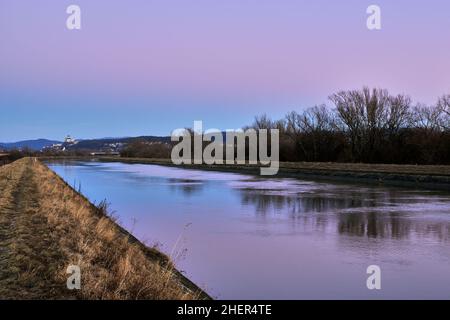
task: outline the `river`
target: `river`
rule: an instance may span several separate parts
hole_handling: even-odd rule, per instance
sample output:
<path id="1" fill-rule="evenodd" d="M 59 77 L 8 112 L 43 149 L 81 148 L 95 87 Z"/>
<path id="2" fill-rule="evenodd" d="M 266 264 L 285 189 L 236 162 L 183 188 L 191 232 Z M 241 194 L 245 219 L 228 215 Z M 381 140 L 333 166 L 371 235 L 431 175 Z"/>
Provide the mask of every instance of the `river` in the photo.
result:
<path id="1" fill-rule="evenodd" d="M 106 199 L 122 225 L 139 239 L 149 245 L 156 246 L 173 257 L 179 270 L 214 297 L 221 299 L 430 299 L 450 299 L 450 194 L 432 191 L 370 185 L 289 179 L 264 178 L 248 175 L 185 169 L 145 164 L 129 164 L 116 162 L 65 161 L 48 163 L 50 168 L 95 203 Z M 381 290 L 369 290 L 366 285 L 367 267 L 375 264 L 381 269 Z"/>

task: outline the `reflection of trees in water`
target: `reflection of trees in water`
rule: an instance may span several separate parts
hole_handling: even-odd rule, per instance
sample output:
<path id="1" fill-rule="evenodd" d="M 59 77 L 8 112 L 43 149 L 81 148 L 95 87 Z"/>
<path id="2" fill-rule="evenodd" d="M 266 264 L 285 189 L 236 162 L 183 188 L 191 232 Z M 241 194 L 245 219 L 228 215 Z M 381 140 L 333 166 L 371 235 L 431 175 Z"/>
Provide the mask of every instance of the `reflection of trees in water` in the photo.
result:
<path id="1" fill-rule="evenodd" d="M 364 236 L 376 238 L 394 238 L 396 239 L 407 238 L 411 232 L 414 222 L 403 218 L 397 213 L 375 212 L 354 212 L 348 213 L 339 214 L 338 229 L 339 233 L 360 236 Z"/>
<path id="2" fill-rule="evenodd" d="M 342 196 L 336 195 L 330 196 L 325 193 L 321 194 L 314 193 L 308 194 L 301 194 L 297 196 L 291 195 L 270 194 L 266 191 L 250 190 L 241 190 L 241 203 L 245 205 L 251 205 L 255 206 L 256 212 L 263 215 L 273 211 L 281 211 L 285 210 L 292 215 L 296 215 L 306 213 L 316 213 L 335 212 L 340 209 L 364 207 L 376 207 L 382 200 L 386 201 L 385 197 L 380 198 L 378 193 L 374 193 L 370 195 L 359 192 L 341 194 Z"/>
<path id="3" fill-rule="evenodd" d="M 415 203 L 422 204 L 427 200 L 408 197 L 394 190 L 381 192 L 368 190 L 360 191 L 349 191 L 339 194 L 316 193 L 293 195 L 270 194 L 270 191 L 240 189 L 241 204 L 254 206 L 256 214 L 264 217 L 270 214 L 281 215 L 286 214 L 293 223 L 312 226 L 317 230 L 324 230 L 329 226 L 335 225 L 339 234 L 343 234 L 362 237 L 379 238 L 404 239 L 411 237 L 411 235 L 437 238 L 444 241 L 450 241 L 450 223 L 446 221 L 431 221 L 421 220 L 419 216 L 404 217 L 407 212 L 400 205 Z M 431 197 L 430 201 L 434 201 Z"/>
<path id="4" fill-rule="evenodd" d="M 187 196 L 192 195 L 199 192 L 203 189 L 203 183 L 195 180 L 183 179 L 179 179 L 171 178 L 173 179 L 168 179 L 169 181 L 169 187 L 172 192 L 175 191 L 180 191 L 185 195 Z"/>
<path id="5" fill-rule="evenodd" d="M 356 236 L 364 236 L 372 238 L 405 239 L 414 238 L 418 239 L 422 238 L 427 239 L 431 238 L 446 242 L 450 242 L 450 223 L 446 221 L 431 221 L 421 220 L 419 216 L 415 219 L 402 217 L 402 214 L 397 213 L 369 212 L 360 213 L 338 214 L 338 230 L 340 234 Z"/>

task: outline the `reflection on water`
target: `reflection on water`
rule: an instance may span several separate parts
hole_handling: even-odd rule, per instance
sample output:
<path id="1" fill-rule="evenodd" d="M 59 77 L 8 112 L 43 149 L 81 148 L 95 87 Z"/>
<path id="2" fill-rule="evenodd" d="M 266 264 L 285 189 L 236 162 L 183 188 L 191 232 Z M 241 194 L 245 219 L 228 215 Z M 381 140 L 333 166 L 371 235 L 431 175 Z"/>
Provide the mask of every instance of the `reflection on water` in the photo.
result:
<path id="1" fill-rule="evenodd" d="M 190 195 L 197 192 L 201 191 L 203 187 L 203 183 L 202 183 L 198 181 L 186 179 L 179 179 L 169 178 L 171 179 L 166 179 L 168 180 L 168 184 L 173 191 L 179 190 L 183 192 L 186 195 Z"/>
<path id="2" fill-rule="evenodd" d="M 187 249 L 187 256 L 177 264 L 189 277 L 219 298 L 289 298 L 450 298 L 450 196 L 444 193 L 397 188 L 349 184 L 328 183 L 290 179 L 268 179 L 238 174 L 191 170 L 150 165 L 85 162 L 51 163 L 51 168 L 70 183 L 77 181 L 81 183 L 83 192 L 93 201 L 108 199 L 125 227 L 132 231 L 137 237 L 150 243 L 159 242 L 167 253 Z M 383 290 L 370 292 L 365 286 L 367 265 L 380 264 L 383 277 Z M 181 235 L 182 248 L 174 247 Z"/>
<path id="3" fill-rule="evenodd" d="M 441 214 L 445 216 L 450 214 L 450 202 L 448 197 L 431 196 L 422 191 L 426 196 L 415 194 L 410 191 L 389 190 L 365 190 L 360 186 L 358 191 L 351 190 L 354 186 L 342 186 L 334 189 L 331 195 L 328 189 L 317 189 L 307 192 L 295 194 L 290 193 L 286 195 L 278 194 L 279 191 L 244 188 L 239 189 L 242 204 L 254 206 L 256 215 L 278 214 L 283 213 L 295 223 L 300 221 L 306 225 L 311 223 L 325 227 L 329 224 L 336 225 L 339 233 L 357 236 L 364 236 L 378 238 L 408 238 L 412 233 L 435 238 L 441 240 L 449 240 L 450 230 L 450 224 L 437 220 L 424 220 L 423 215 L 427 215 L 427 211 L 431 209 L 433 215 Z M 414 219 L 414 213 L 422 215 L 419 219 Z"/>

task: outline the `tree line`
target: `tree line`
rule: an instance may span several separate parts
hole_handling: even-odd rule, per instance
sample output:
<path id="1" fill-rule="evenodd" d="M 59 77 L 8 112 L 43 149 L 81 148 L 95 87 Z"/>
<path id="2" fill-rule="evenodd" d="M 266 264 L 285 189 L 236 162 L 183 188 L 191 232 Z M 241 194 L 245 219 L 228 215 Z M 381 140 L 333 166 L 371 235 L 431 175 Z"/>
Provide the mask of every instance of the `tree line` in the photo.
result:
<path id="1" fill-rule="evenodd" d="M 361 90 L 340 91 L 329 96 L 329 100 L 334 104 L 332 108 L 322 105 L 309 108 L 301 112 L 292 111 L 282 119 L 274 121 L 264 115 L 255 118 L 254 124 L 246 128 L 262 129 L 278 129 L 280 133 L 280 161 L 354 162 L 410 164 L 450 164 L 450 95 L 441 96 L 434 105 L 414 104 L 409 96 L 401 94 L 392 96 L 386 89 L 370 89 L 366 87 Z"/>
<path id="2" fill-rule="evenodd" d="M 360 90 L 340 91 L 329 96 L 332 106 L 321 105 L 312 107 L 300 112 L 294 111 L 288 113 L 283 119 L 273 120 L 265 115 L 257 116 L 252 124 L 242 129 L 278 129 L 280 138 L 280 161 L 337 162 L 352 162 L 406 164 L 450 164 L 450 95 L 441 96 L 434 105 L 414 104 L 409 96 L 403 94 L 393 95 L 384 89 L 371 89 L 366 87 Z M 137 140 L 124 148 L 120 154 L 124 157 L 169 158 L 174 143 L 149 143 Z M 194 135 L 193 128 L 186 128 L 190 134 Z"/>
<path id="3" fill-rule="evenodd" d="M 273 120 L 265 115 L 257 116 L 252 124 L 242 129 L 279 129 L 280 149 L 279 161 L 338 162 L 385 163 L 400 164 L 450 164 L 450 94 L 444 95 L 431 105 L 414 104 L 409 96 L 403 94 L 393 95 L 384 89 L 371 89 L 366 87 L 360 90 L 340 91 L 329 96 L 332 106 L 321 105 L 312 107 L 299 112 L 295 111 L 289 112 L 283 119 Z M 174 143 L 153 142 L 137 139 L 124 147 L 121 151 L 121 157 L 164 158 L 170 158 Z M 68 155 L 67 151 L 54 154 L 50 151 L 34 152 L 28 150 L 12 150 L 9 157 L 15 159 L 25 155 Z M 76 156 L 88 155 L 87 151 L 77 151 Z M 190 135 L 195 133 L 189 128 Z"/>

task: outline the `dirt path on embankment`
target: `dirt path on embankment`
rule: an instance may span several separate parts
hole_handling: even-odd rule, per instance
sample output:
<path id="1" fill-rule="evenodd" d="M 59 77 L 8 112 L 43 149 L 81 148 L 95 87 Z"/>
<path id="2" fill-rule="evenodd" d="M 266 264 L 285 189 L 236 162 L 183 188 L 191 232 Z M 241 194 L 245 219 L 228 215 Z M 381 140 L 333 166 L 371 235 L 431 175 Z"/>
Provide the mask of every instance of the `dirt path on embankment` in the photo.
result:
<path id="1" fill-rule="evenodd" d="M 15 166 L 12 171 L 7 167 L 0 172 L 0 297 L 6 299 L 41 299 L 70 297 L 68 292 L 63 292 L 61 283 L 53 276 L 58 272 L 54 269 L 60 267 L 63 258 L 56 244 L 60 241 L 54 238 L 55 234 L 48 225 L 47 218 L 39 211 L 39 194 L 32 168 L 32 162 L 28 165 Z"/>
<path id="2" fill-rule="evenodd" d="M 205 293 L 178 272 L 169 258 L 155 249 L 146 247 L 113 221 L 106 212 L 92 205 L 88 200 L 71 188 L 58 176 L 37 160 L 26 158 L 0 168 L 0 299 L 184 299 L 209 298 Z M 81 273 L 81 288 L 77 290 L 68 290 L 67 285 L 67 266 L 79 266 Z"/>

